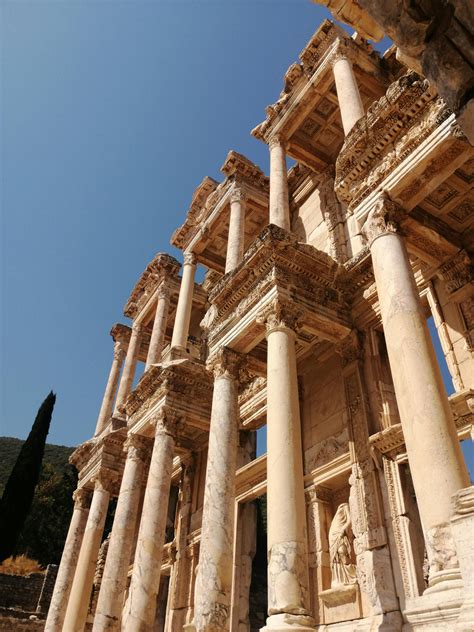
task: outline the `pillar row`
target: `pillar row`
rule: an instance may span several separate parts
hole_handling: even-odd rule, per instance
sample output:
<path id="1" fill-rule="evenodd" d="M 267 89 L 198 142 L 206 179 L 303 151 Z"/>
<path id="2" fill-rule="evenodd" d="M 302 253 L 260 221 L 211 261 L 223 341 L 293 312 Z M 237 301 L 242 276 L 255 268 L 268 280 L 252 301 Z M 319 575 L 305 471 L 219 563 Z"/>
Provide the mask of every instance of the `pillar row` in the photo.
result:
<path id="1" fill-rule="evenodd" d="M 83 632 L 86 621 L 98 556 L 102 538 L 110 497 L 110 490 L 113 480 L 107 473 L 101 473 L 95 480 L 95 485 L 87 521 L 68 603 L 64 623 L 63 630 L 69 632 Z"/>
<path id="2" fill-rule="evenodd" d="M 239 413 L 238 408 L 238 372 L 242 359 L 240 355 L 224 347 L 208 360 L 208 367 L 214 373 L 214 382 L 204 500 L 199 564 L 195 590 L 193 625 L 185 627 L 188 632 L 225 632 L 230 630 L 230 617 L 232 585 L 235 496 L 235 476 L 237 460 L 238 432 Z"/>
<path id="3" fill-rule="evenodd" d="M 62 631 L 73 580 L 89 513 L 91 494 L 89 490 L 81 488 L 75 491 L 73 496 L 74 502 L 74 508 L 62 555 L 45 625 L 45 632 L 58 632 Z"/>
<path id="4" fill-rule="evenodd" d="M 161 568 L 170 491 L 175 441 L 180 421 L 176 413 L 167 407 L 163 407 L 153 420 L 155 427 L 155 435 L 144 499 L 128 599 L 122 627 L 128 632 L 151 632 L 154 628 L 157 596 L 160 584 Z"/>
<path id="5" fill-rule="evenodd" d="M 413 483 L 425 536 L 430 567 L 430 586 L 433 587 L 444 578 L 456 575 L 453 571 L 458 565 L 455 549 L 450 530 L 451 498 L 458 490 L 469 485 L 469 479 L 458 439 L 451 408 L 448 400 L 403 238 L 399 231 L 396 218 L 403 211 L 383 194 L 370 213 L 363 227 L 370 248 L 387 349 Z M 432 497 L 436 489 L 436 502 Z"/>
<path id="6" fill-rule="evenodd" d="M 286 305 L 277 300 L 261 318 L 267 324 L 267 487 L 268 563 L 268 617 L 265 631 L 279 630 L 309 631 L 314 629 L 315 621 L 311 618 L 307 558 L 307 538 L 300 417 L 297 378 L 295 341 L 298 316 L 292 305 Z"/>
<path id="7" fill-rule="evenodd" d="M 143 479 L 143 475 L 149 459 L 149 439 L 136 434 L 129 434 L 124 446 L 127 455 L 113 525 L 106 561 L 102 578 L 93 627 L 93 632 L 114 632 L 121 630 L 121 616 L 129 566 L 134 537 Z"/>

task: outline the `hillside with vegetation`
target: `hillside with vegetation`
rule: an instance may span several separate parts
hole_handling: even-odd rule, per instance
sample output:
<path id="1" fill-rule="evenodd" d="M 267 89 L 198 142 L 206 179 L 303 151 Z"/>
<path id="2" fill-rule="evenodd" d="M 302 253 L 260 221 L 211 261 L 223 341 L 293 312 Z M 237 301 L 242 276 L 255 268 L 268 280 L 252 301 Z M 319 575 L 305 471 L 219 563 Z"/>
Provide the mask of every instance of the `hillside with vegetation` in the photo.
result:
<path id="1" fill-rule="evenodd" d="M 77 484 L 77 474 L 74 467 L 69 464 L 68 459 L 74 448 L 49 444 L 46 443 L 39 481 L 36 487 L 31 510 L 22 529 L 16 551 L 17 555 L 24 554 L 37 561 L 44 566 L 50 563 L 59 563 L 73 508 L 72 494 Z M 4 487 L 20 451 L 23 441 L 19 439 L 8 437 L 0 437 L 0 496 L 3 492 Z"/>

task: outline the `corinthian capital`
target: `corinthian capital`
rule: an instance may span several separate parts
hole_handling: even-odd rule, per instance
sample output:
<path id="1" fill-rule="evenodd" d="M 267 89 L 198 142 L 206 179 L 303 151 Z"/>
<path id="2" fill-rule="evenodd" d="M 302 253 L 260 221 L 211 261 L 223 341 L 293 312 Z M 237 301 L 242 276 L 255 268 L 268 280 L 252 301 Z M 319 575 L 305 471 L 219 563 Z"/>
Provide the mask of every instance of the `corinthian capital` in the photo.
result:
<path id="1" fill-rule="evenodd" d="M 91 491 L 87 489 L 83 488 L 79 488 L 74 491 L 73 495 L 73 499 L 75 504 L 75 509 L 88 509 L 90 505 L 91 497 Z"/>
<path id="2" fill-rule="evenodd" d="M 328 58 L 328 62 L 332 67 L 336 63 L 341 60 L 348 60 L 353 63 L 355 53 L 353 49 L 344 41 L 339 40 L 337 45 L 335 49 L 331 52 Z"/>
<path id="3" fill-rule="evenodd" d="M 208 370 L 213 372 L 215 379 L 222 377 L 229 377 L 237 379 L 239 375 L 239 371 L 244 361 L 244 357 L 240 354 L 224 347 L 212 354 L 212 355 L 208 360 L 206 365 Z"/>
<path id="4" fill-rule="evenodd" d="M 118 479 L 118 473 L 114 471 L 107 469 L 102 469 L 94 476 L 92 480 L 94 483 L 95 490 L 96 489 L 104 490 L 110 493 L 116 491 L 116 486 Z"/>
<path id="5" fill-rule="evenodd" d="M 162 282 L 158 288 L 157 293 L 157 299 L 160 300 L 169 300 L 170 296 L 170 290 L 168 286 L 163 282 Z"/>
<path id="6" fill-rule="evenodd" d="M 370 248 L 375 239 L 383 235 L 388 234 L 398 233 L 399 229 L 398 222 L 403 213 L 401 207 L 391 200 L 384 191 L 377 201 L 374 207 L 370 212 L 361 230 Z"/>
<path id="7" fill-rule="evenodd" d="M 136 335 L 138 335 L 141 333 L 142 329 L 142 323 L 138 322 L 133 322 L 132 327 L 132 333 Z"/>
<path id="8" fill-rule="evenodd" d="M 146 462 L 150 458 L 152 446 L 151 440 L 147 437 L 134 433 L 129 433 L 123 447 L 127 452 L 127 459 L 142 462 Z"/>
<path id="9" fill-rule="evenodd" d="M 230 197 L 230 201 L 231 203 L 236 202 L 244 203 L 247 199 L 247 195 L 245 189 L 241 187 L 243 186 L 238 185 L 234 185 L 232 189 Z"/>
<path id="10" fill-rule="evenodd" d="M 117 341 L 114 345 L 114 359 L 120 362 L 124 360 L 126 353 L 123 347 L 123 345 L 121 341 Z"/>
<path id="11" fill-rule="evenodd" d="M 268 143 L 270 150 L 274 147 L 279 146 L 283 148 L 286 152 L 286 145 L 287 145 L 286 141 L 281 135 L 277 134 L 272 134 L 268 139 Z"/>
<path id="12" fill-rule="evenodd" d="M 279 299 L 275 299 L 273 302 L 266 306 L 258 316 L 257 321 L 266 325 L 267 335 L 273 331 L 278 330 L 291 330 L 295 333 L 300 326 L 300 322 L 302 315 L 302 311 L 297 309 L 291 302 Z"/>
<path id="13" fill-rule="evenodd" d="M 195 265 L 197 262 L 197 258 L 194 252 L 187 252 L 189 253 L 184 253 L 184 264 L 187 265 Z"/>
<path id="14" fill-rule="evenodd" d="M 183 424 L 182 416 L 176 411 L 168 406 L 162 406 L 158 412 L 154 416 L 151 421 L 155 428 L 155 435 L 162 434 L 167 434 L 176 439 L 177 436 Z"/>

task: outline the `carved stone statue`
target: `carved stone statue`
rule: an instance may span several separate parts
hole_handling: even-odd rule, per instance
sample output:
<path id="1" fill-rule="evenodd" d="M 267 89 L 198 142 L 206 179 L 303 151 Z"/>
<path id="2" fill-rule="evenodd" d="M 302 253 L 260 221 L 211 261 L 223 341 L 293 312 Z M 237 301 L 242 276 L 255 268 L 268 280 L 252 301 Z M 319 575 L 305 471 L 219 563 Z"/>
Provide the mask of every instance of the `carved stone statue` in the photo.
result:
<path id="1" fill-rule="evenodd" d="M 330 560 L 332 577 L 331 582 L 331 587 L 356 583 L 356 574 L 355 565 L 351 563 L 351 544 L 349 538 L 349 530 L 351 521 L 348 503 L 341 503 L 338 508 L 331 523 L 328 536 L 330 553 Z"/>

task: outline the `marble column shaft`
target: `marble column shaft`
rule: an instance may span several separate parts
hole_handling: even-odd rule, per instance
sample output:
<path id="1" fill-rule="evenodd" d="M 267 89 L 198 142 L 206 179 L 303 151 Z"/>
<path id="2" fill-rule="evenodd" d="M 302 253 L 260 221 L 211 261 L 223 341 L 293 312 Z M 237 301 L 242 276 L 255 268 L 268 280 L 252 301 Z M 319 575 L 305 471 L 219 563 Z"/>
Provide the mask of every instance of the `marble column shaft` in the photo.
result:
<path id="1" fill-rule="evenodd" d="M 114 401 L 117 391 L 120 373 L 125 355 L 121 342 L 117 341 L 114 345 L 114 356 L 106 387 L 95 431 L 95 436 L 99 435 L 103 430 L 110 418 L 111 418 L 114 406 Z"/>
<path id="2" fill-rule="evenodd" d="M 230 214 L 228 240 L 226 258 L 225 273 L 228 273 L 237 267 L 243 259 L 244 251 L 245 227 L 246 199 L 246 193 L 238 186 L 231 192 L 230 205 Z"/>
<path id="3" fill-rule="evenodd" d="M 132 331 L 126 356 L 125 363 L 116 400 L 114 414 L 114 416 L 120 416 L 121 414 L 119 409 L 125 402 L 131 391 L 135 374 L 136 366 L 140 344 L 141 325 L 138 323 L 133 323 L 132 327 Z"/>
<path id="4" fill-rule="evenodd" d="M 357 121 L 365 114 L 351 60 L 344 53 L 336 52 L 333 64 L 333 71 L 344 133 L 347 136 Z"/>
<path id="5" fill-rule="evenodd" d="M 129 632 L 150 632 L 154 629 L 156 602 L 160 584 L 161 567 L 167 519 L 177 421 L 176 414 L 172 411 L 161 409 L 155 420 L 156 426 L 154 443 L 145 493 L 131 581 L 123 624 L 123 629 Z"/>
<path id="6" fill-rule="evenodd" d="M 93 627 L 93 632 L 111 632 L 120 630 L 124 595 L 126 587 L 128 570 L 134 538 L 143 479 L 147 458 L 147 439 L 138 435 L 130 435 L 126 442 L 127 456 L 115 514 L 105 566 L 102 578 Z"/>
<path id="7" fill-rule="evenodd" d="M 269 205 L 269 223 L 276 225 L 285 230 L 290 232 L 290 218 L 289 199 L 286 158 L 284 142 L 278 137 L 273 137 L 269 140 L 270 160 L 270 182 Z"/>
<path id="8" fill-rule="evenodd" d="M 432 570 L 441 570 L 444 563 L 442 549 L 448 550 L 448 527 L 452 509 L 450 497 L 460 489 L 469 485 L 469 480 L 459 443 L 451 409 L 429 332 L 403 238 L 394 219 L 400 210 L 396 205 L 385 197 L 381 197 L 367 219 L 363 231 L 369 242 L 387 349 L 417 502 L 424 530 Z M 432 496 L 436 489 L 436 501 Z"/>
<path id="9" fill-rule="evenodd" d="M 298 392 L 295 339 L 296 314 L 278 304 L 267 320 L 268 363 L 267 368 L 267 483 L 268 565 L 268 617 L 266 630 L 279 630 L 283 627 L 296 630 L 308 630 L 315 623 L 310 616 L 310 605 L 307 557 L 307 536 L 302 454 L 301 429 Z"/>
<path id="10" fill-rule="evenodd" d="M 160 287 L 157 292 L 157 304 L 154 322 L 146 361 L 145 372 L 149 369 L 151 365 L 160 361 L 160 356 L 164 346 L 165 335 L 168 318 L 169 306 L 170 299 L 169 292 L 166 288 Z"/>
<path id="11" fill-rule="evenodd" d="M 178 347 L 182 349 L 186 349 L 188 339 L 194 289 L 194 281 L 196 266 L 196 256 L 192 253 L 185 253 L 184 258 L 183 269 L 175 320 L 172 338 L 171 347 Z"/>
<path id="12" fill-rule="evenodd" d="M 62 632 L 64 620 L 66 613 L 66 609 L 71 590 L 80 550 L 89 513 L 90 497 L 90 491 L 81 488 L 74 492 L 74 508 L 62 555 L 45 625 L 45 632 Z"/>
<path id="13" fill-rule="evenodd" d="M 239 355 L 227 349 L 222 349 L 209 359 L 208 366 L 213 370 L 215 378 L 212 405 L 203 513 L 199 563 L 195 591 L 193 624 L 195 632 L 223 632 L 230 630 L 230 614 L 232 585 L 235 496 L 235 480 L 238 440 L 238 369 L 241 359 Z"/>
<path id="14" fill-rule="evenodd" d="M 69 632 L 83 632 L 86 621 L 98 556 L 110 498 L 110 492 L 104 487 L 102 479 L 96 479 L 95 486 L 91 504 L 74 577 L 67 607 L 63 630 Z"/>

